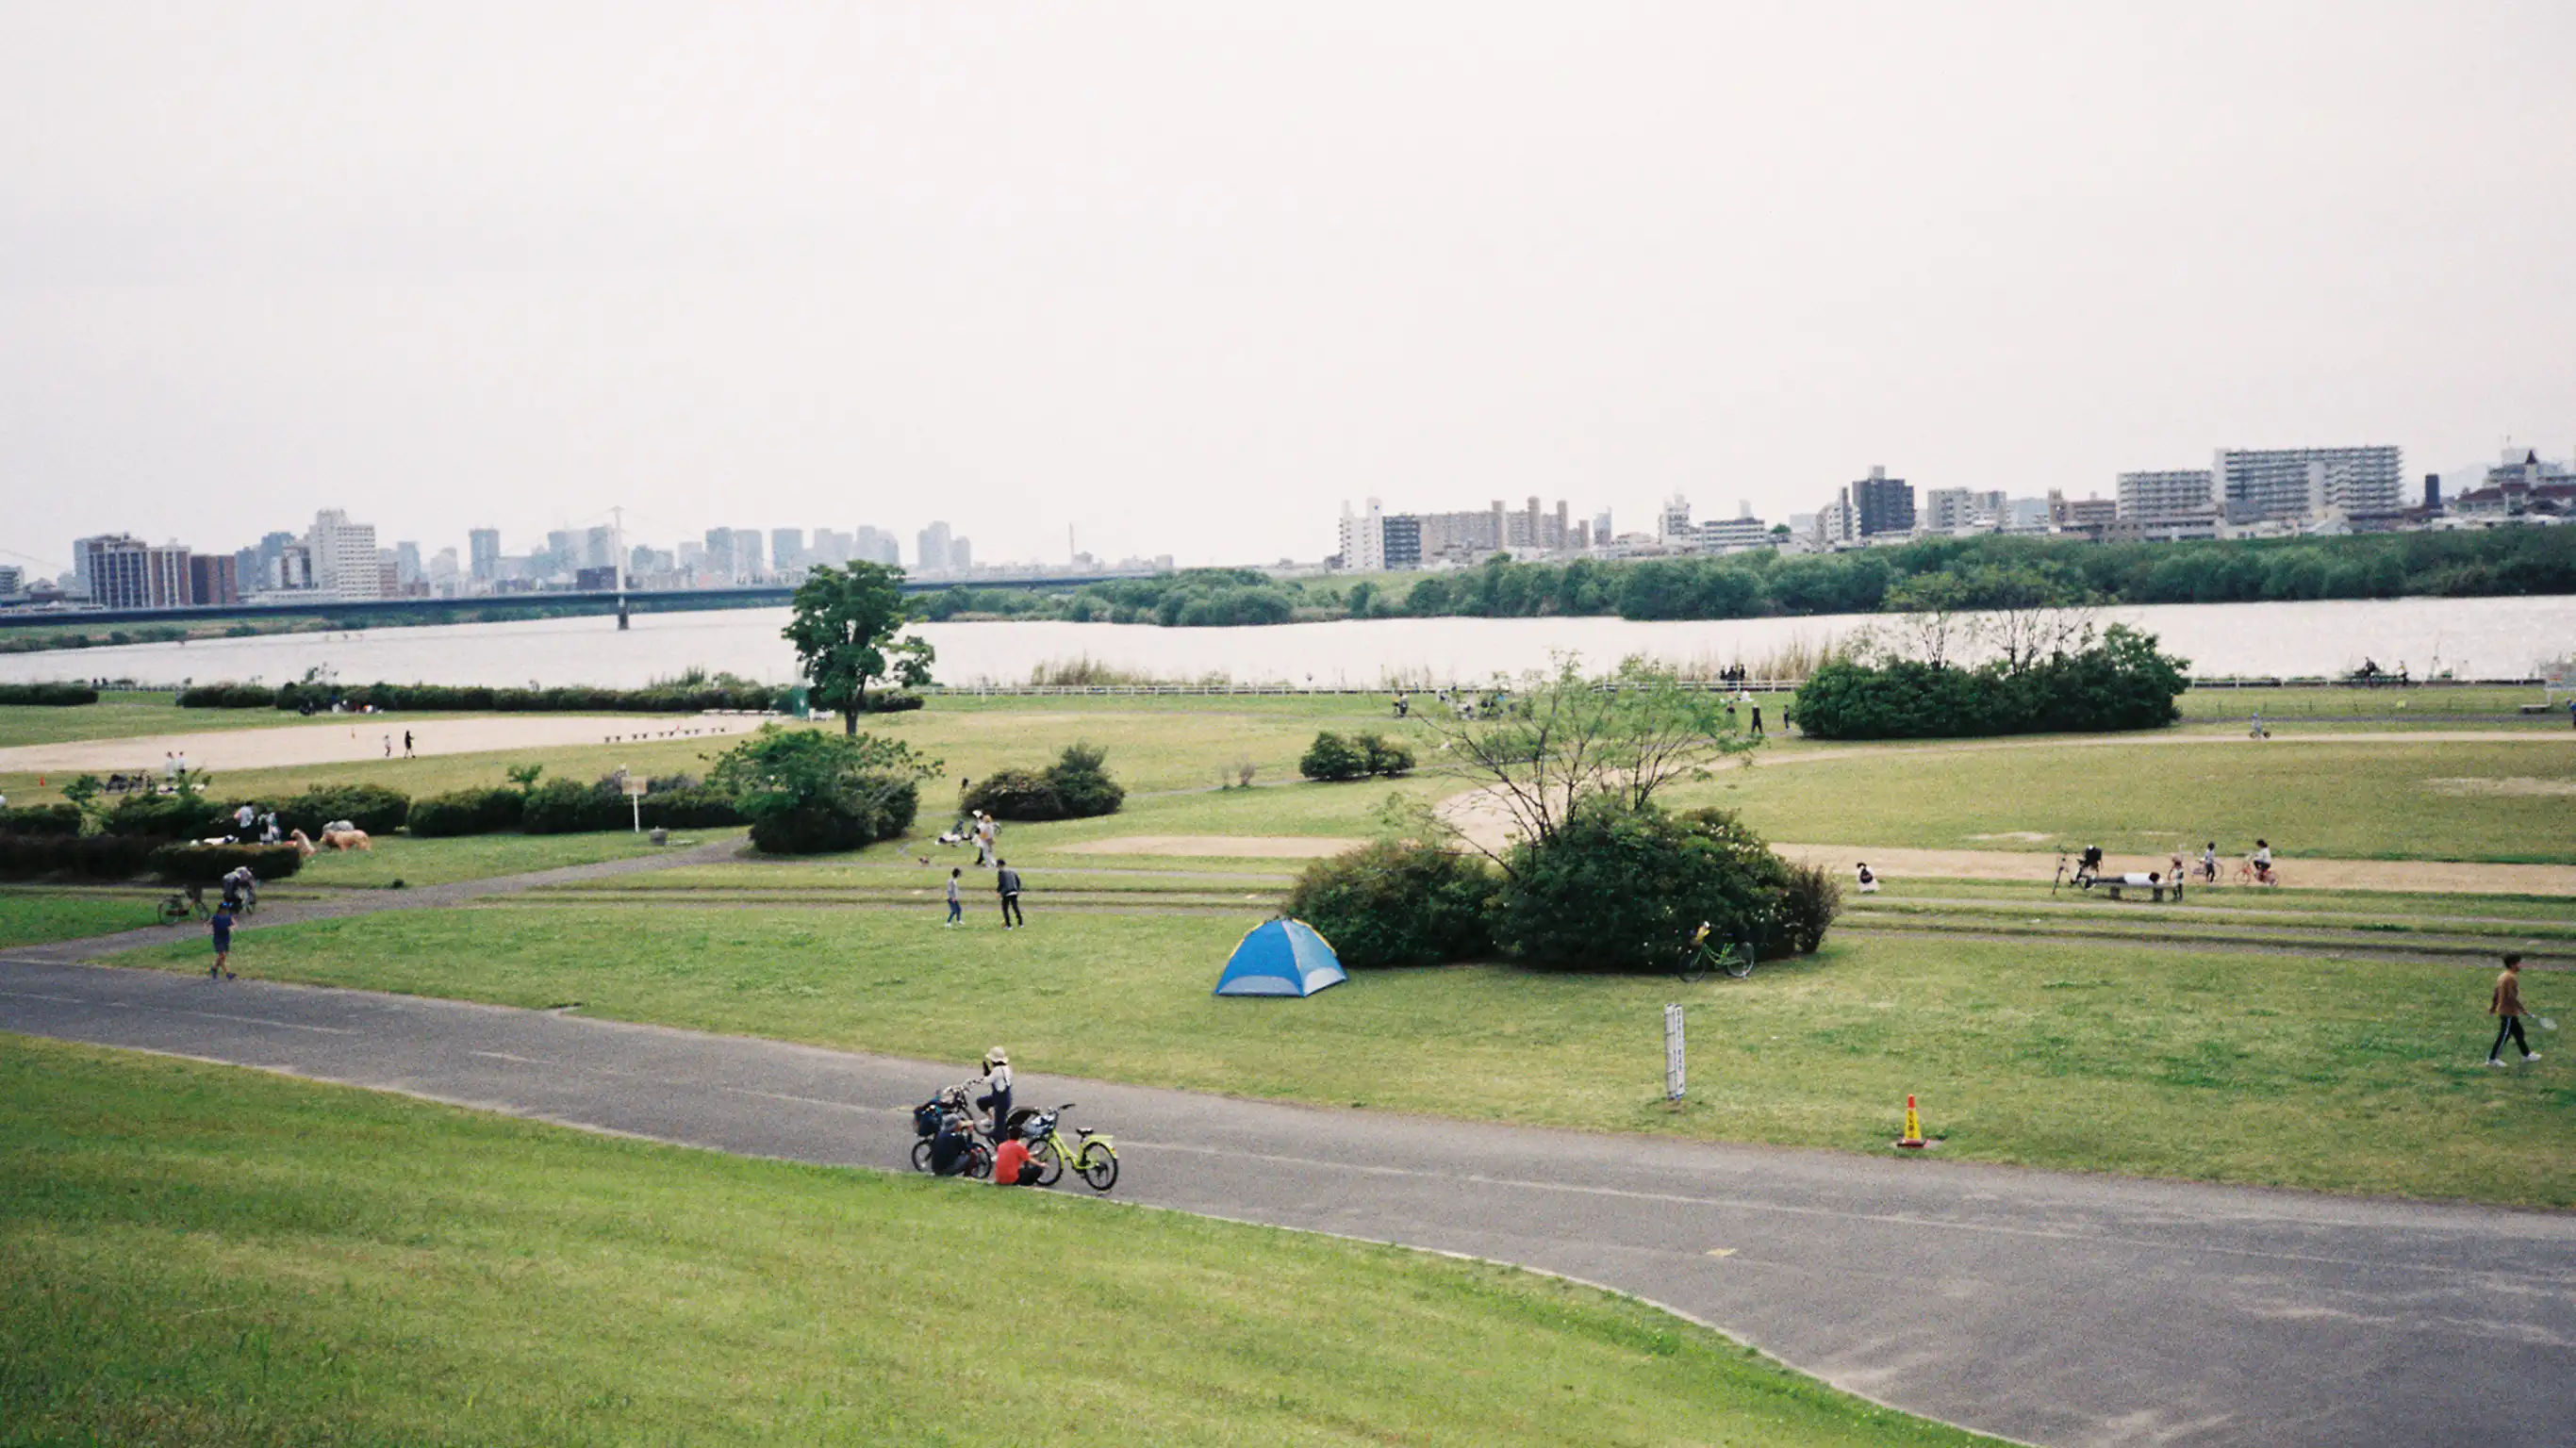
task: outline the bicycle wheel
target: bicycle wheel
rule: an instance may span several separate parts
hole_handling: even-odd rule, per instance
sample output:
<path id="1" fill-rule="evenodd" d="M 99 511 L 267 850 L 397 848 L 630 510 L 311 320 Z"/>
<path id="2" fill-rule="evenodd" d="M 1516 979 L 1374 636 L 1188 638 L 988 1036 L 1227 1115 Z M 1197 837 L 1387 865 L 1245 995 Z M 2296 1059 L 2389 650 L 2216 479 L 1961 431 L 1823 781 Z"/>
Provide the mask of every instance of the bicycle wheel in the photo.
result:
<path id="1" fill-rule="evenodd" d="M 1708 965 L 1707 953 L 1704 948 L 1696 944 L 1685 948 L 1676 966 L 1676 973 L 1685 983 L 1696 983 L 1706 976 Z"/>
<path id="2" fill-rule="evenodd" d="M 175 897 L 162 900 L 157 908 L 159 923 L 165 926 L 174 926 L 188 918 L 188 912 L 184 904 L 177 901 Z"/>
<path id="3" fill-rule="evenodd" d="M 1750 943 L 1729 945 L 1719 956 L 1719 963 L 1729 977 L 1740 980 L 1749 976 L 1754 967 L 1755 957 Z"/>
<path id="4" fill-rule="evenodd" d="M 1066 1165 L 1060 1144 L 1051 1134 L 1031 1144 L 1029 1150 L 1030 1163 L 1036 1171 L 1038 1185 L 1051 1187 L 1059 1180 Z"/>
<path id="5" fill-rule="evenodd" d="M 967 1175 L 976 1180 L 988 1180 L 992 1175 L 994 1160 L 992 1149 L 980 1141 L 972 1144 L 969 1149 Z"/>
<path id="6" fill-rule="evenodd" d="M 910 1157 L 912 1167 L 917 1171 L 927 1173 L 931 1171 L 931 1155 L 932 1145 L 930 1139 L 922 1138 L 917 1140 Z"/>
<path id="7" fill-rule="evenodd" d="M 1101 1143 L 1087 1143 L 1080 1154 L 1077 1170 L 1087 1184 L 1097 1193 L 1107 1193 L 1114 1185 L 1118 1177 L 1119 1165 L 1115 1153 Z"/>

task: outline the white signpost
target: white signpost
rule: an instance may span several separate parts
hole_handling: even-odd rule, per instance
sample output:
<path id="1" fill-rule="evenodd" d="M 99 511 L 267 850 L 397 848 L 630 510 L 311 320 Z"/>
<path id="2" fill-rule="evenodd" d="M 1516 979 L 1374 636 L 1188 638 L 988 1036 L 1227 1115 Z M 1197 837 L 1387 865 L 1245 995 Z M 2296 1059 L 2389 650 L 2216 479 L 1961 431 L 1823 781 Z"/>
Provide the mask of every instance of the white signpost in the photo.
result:
<path id="1" fill-rule="evenodd" d="M 1666 1092 L 1668 1102 L 1681 1100 L 1685 1090 L 1685 1041 L 1683 1007 L 1676 1003 L 1666 1005 L 1664 1012 Z"/>
<path id="2" fill-rule="evenodd" d="M 621 766 L 618 771 L 625 794 L 629 797 L 633 831 L 641 834 L 640 817 L 640 803 L 648 789 L 648 782 L 631 776 L 625 767 Z"/>

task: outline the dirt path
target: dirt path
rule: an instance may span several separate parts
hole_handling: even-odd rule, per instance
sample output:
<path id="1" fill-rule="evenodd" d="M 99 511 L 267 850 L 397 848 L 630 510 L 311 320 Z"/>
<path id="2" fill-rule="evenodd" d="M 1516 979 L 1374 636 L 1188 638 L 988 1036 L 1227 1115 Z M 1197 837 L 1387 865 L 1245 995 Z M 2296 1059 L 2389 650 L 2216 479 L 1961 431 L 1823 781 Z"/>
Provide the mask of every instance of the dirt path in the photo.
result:
<path id="1" fill-rule="evenodd" d="M 2290 887 L 2389 892 L 2576 896 L 2576 866 L 2455 862 L 2367 861 L 2282 857 L 2278 860 L 2279 874 Z M 1775 847 L 1784 856 L 1813 862 L 1848 876 L 1861 861 L 1885 879 L 1932 878 L 2045 882 L 2053 877 L 2057 858 L 2053 852 L 1918 849 L 1840 844 L 1782 843 Z M 2105 856 L 2105 874 L 2163 872 L 2170 866 L 2166 856 Z M 2255 898 L 2260 887 L 2222 885 L 2217 893 L 2232 899 Z M 2236 860 L 2222 861 L 2222 880 L 2231 879 Z"/>
<path id="2" fill-rule="evenodd" d="M 1134 835 L 1057 847 L 1053 853 L 1104 855 L 1138 855 L 1188 857 L 1306 859 L 1329 857 L 1366 842 L 1357 838 L 1297 836 L 1151 835 Z"/>
<path id="3" fill-rule="evenodd" d="M 416 755 L 448 755 L 526 748 L 747 733 L 761 721 L 747 716 L 668 715 L 493 715 L 406 722 L 403 715 L 342 716 L 310 725 L 172 734 L 19 746 L 0 750 L 0 774 L 158 772 L 167 754 L 184 754 L 191 769 L 231 771 L 330 763 L 356 763 L 385 759 L 387 738 L 398 755 L 406 728 L 413 732 Z"/>

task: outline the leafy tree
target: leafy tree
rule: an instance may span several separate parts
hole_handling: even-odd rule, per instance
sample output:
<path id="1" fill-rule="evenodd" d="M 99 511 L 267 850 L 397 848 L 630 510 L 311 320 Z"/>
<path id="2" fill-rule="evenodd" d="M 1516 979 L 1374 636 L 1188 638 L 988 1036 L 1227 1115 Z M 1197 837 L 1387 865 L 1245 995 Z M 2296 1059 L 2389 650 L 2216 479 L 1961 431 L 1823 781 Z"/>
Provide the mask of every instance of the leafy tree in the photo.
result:
<path id="1" fill-rule="evenodd" d="M 1544 844 L 1588 801 L 1601 796 L 1631 810 L 1643 809 L 1668 784 L 1702 775 L 1720 759 L 1750 751 L 1762 742 L 1741 732 L 1716 693 L 1683 686 L 1672 672 L 1632 656 L 1606 679 L 1587 678 L 1576 655 L 1559 654 L 1554 675 L 1533 675 L 1497 709 L 1482 710 L 1472 719 L 1431 712 L 1424 722 L 1442 741 L 1443 757 L 1486 786 L 1484 792 L 1508 816 L 1512 834 L 1522 841 Z M 1509 873 L 1516 868 L 1509 854 L 1487 851 Z"/>
<path id="2" fill-rule="evenodd" d="M 1667 970 L 1700 922 L 1709 922 L 1719 940 L 1752 940 L 1766 956 L 1820 943 L 1833 906 L 1797 889 L 1791 869 L 1730 813 L 1716 809 L 1673 815 L 1654 805 L 1632 806 L 1607 795 L 1595 795 L 1576 808 L 1552 838 L 1517 844 L 1493 926 L 1498 944 L 1535 963 L 1568 967 Z"/>
<path id="3" fill-rule="evenodd" d="M 861 733 L 835 737 L 814 729 L 786 729 L 770 723 L 719 758 L 709 775 L 709 785 L 731 795 L 738 810 L 753 822 L 754 845 L 771 853 L 812 853 L 857 848 L 879 839 L 897 837 L 910 826 L 917 810 L 918 782 L 942 772 L 941 762 L 923 758 L 904 743 Z"/>
<path id="4" fill-rule="evenodd" d="M 1322 781 L 1346 781 L 1362 778 L 1367 772 L 1365 756 L 1338 732 L 1321 730 L 1299 762 L 1300 773 L 1308 779 Z"/>
<path id="5" fill-rule="evenodd" d="M 857 736 L 856 719 L 867 710 L 867 691 L 872 684 L 890 678 L 910 688 L 927 685 L 935 652 L 926 640 L 898 636 L 910 620 L 900 588 L 902 570 L 875 563 L 854 561 L 845 568 L 815 565 L 792 598 L 793 617 L 782 634 L 795 648 L 814 703 L 842 714 L 846 736 Z"/>
<path id="6" fill-rule="evenodd" d="M 1352 967 L 1427 965 L 1472 959 L 1491 953 L 1493 943 L 1490 919 L 1500 880 L 1482 860 L 1433 845 L 1383 838 L 1365 846 L 1310 864 L 1300 875 L 1286 902 L 1286 913 L 1311 925 L 1328 940 L 1341 962 Z"/>
<path id="7" fill-rule="evenodd" d="M 962 802 L 964 809 L 981 811 L 1003 820 L 1032 821 L 1091 817 L 1113 813 L 1123 804 L 1124 790 L 1105 771 L 1105 752 L 1085 742 L 1068 746 L 1055 764 L 1041 772 L 1022 769 L 1000 769 L 977 780 Z"/>

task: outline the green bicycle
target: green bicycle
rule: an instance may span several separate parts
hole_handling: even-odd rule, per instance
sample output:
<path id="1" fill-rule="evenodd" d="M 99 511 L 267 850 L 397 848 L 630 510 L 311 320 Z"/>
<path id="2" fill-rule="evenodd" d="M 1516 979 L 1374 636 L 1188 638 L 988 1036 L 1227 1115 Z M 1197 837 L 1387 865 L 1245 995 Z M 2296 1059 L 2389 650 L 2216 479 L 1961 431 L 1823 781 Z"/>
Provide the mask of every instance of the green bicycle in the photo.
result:
<path id="1" fill-rule="evenodd" d="M 1676 973 L 1684 982 L 1697 983 L 1713 969 L 1735 979 L 1743 979 L 1749 976 L 1756 962 L 1756 953 L 1751 940 L 1710 944 L 1713 925 L 1704 920 L 1691 937 L 1676 963 Z"/>
<path id="2" fill-rule="evenodd" d="M 1074 1127 L 1076 1140 L 1068 1145 L 1059 1134 L 1059 1117 L 1074 1106 L 1068 1102 L 1052 1111 L 1037 1113 L 1021 1127 L 1032 1163 L 1038 1168 L 1040 1186 L 1053 1186 L 1068 1165 L 1097 1193 L 1106 1193 L 1114 1186 L 1120 1171 L 1113 1140 L 1108 1134 Z"/>

